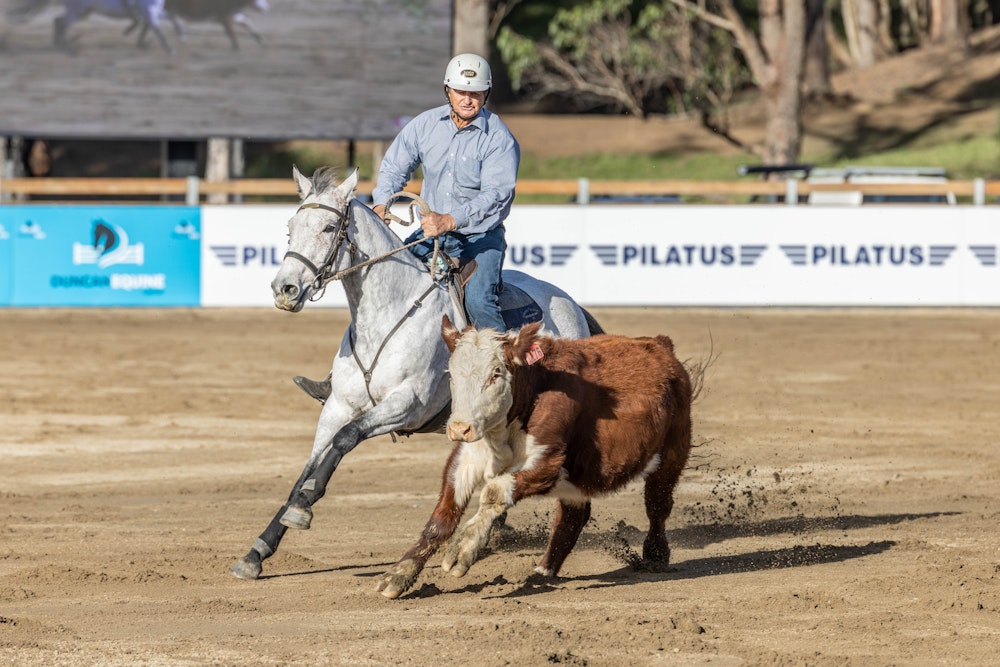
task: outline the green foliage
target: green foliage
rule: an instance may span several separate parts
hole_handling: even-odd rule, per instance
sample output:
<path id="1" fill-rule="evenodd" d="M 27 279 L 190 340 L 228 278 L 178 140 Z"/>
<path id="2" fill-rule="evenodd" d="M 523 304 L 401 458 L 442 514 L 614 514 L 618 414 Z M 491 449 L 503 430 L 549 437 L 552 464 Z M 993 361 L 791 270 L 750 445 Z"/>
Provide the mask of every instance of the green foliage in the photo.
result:
<path id="1" fill-rule="evenodd" d="M 508 23 L 499 32 L 495 44 L 507 68 L 514 91 L 536 98 L 554 96 L 576 110 L 610 108 L 637 114 L 687 112 L 693 109 L 712 112 L 727 104 L 737 90 L 750 84 L 750 77 L 730 33 L 703 22 L 668 0 L 637 2 L 630 0 L 590 0 L 563 7 L 551 14 L 545 39 L 523 35 Z"/>

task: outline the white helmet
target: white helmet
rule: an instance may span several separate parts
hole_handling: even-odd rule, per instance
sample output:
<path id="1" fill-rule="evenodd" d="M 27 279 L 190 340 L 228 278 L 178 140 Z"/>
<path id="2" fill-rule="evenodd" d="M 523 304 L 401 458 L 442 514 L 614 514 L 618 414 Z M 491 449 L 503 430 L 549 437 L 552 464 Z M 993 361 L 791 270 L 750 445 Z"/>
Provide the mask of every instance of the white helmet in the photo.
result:
<path id="1" fill-rule="evenodd" d="M 456 90 L 469 91 L 489 91 L 492 86 L 491 69 L 485 59 L 475 54 L 467 53 L 458 55 L 451 59 L 446 69 L 444 81 L 444 85 Z"/>

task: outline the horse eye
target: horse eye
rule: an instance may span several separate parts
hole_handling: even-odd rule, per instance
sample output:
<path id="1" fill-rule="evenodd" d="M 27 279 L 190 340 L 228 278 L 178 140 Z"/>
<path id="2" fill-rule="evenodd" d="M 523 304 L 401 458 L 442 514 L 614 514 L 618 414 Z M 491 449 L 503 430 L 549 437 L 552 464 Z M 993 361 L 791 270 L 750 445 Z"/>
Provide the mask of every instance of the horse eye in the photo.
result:
<path id="1" fill-rule="evenodd" d="M 336 225 L 332 223 L 331 223 L 327 225 L 326 226 L 323 230 L 324 233 L 331 233 L 335 231 L 336 229 Z"/>

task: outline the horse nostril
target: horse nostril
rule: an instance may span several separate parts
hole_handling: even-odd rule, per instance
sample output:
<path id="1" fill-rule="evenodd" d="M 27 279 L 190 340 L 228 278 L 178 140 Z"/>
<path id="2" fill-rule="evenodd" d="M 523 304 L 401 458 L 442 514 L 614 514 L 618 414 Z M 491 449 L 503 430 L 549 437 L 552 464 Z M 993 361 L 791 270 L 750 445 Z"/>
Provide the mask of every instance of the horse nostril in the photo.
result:
<path id="1" fill-rule="evenodd" d="M 284 287 L 282 291 L 284 295 L 290 298 L 294 298 L 298 295 L 299 289 L 296 285 L 289 284 Z"/>

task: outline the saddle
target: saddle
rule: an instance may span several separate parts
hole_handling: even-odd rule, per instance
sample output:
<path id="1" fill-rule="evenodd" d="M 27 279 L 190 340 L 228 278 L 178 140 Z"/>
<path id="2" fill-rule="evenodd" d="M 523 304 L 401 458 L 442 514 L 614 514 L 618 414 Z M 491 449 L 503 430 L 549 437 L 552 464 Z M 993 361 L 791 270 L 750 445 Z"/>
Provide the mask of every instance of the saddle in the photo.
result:
<path id="1" fill-rule="evenodd" d="M 541 321 L 543 314 L 541 307 L 524 291 L 513 285 L 508 285 L 500 281 L 500 306 L 501 314 L 507 329 L 515 329 L 536 321 Z M 466 323 L 471 321 L 466 307 L 465 288 L 479 266 L 477 260 L 470 258 L 453 258 L 439 251 L 447 269 L 449 278 L 449 288 L 453 301 L 465 317 Z"/>

